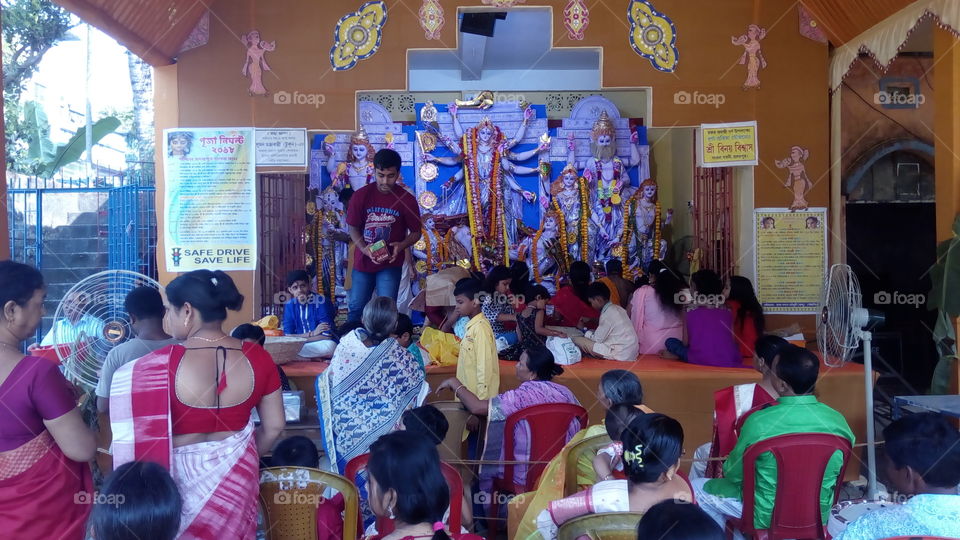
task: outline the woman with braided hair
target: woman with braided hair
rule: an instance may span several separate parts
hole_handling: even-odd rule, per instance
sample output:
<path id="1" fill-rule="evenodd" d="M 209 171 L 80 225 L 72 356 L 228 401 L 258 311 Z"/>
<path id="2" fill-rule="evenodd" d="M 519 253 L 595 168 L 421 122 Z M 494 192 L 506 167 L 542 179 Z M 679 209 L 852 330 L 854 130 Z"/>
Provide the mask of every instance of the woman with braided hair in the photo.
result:
<path id="1" fill-rule="evenodd" d="M 663 414 L 651 413 L 641 415 L 630 422 L 621 437 L 624 447 L 624 464 L 627 480 L 609 480 L 600 482 L 586 490 L 549 504 L 547 509 L 541 512 L 537 519 L 538 532 L 546 540 L 556 539 L 559 527 L 567 521 L 590 513 L 613 512 L 643 512 L 661 501 L 673 499 L 689 502 L 693 500 L 692 490 L 686 479 L 678 474 L 679 460 L 682 453 L 683 431 L 678 421 Z"/>

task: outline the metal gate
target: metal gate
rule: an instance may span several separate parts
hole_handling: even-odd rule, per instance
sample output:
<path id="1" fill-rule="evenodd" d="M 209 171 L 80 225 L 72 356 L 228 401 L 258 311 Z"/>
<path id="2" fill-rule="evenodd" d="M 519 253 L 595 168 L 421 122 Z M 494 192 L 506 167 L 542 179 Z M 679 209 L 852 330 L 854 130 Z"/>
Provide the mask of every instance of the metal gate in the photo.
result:
<path id="1" fill-rule="evenodd" d="M 707 168 L 695 167 L 694 176 L 694 247 L 699 250 L 700 260 L 700 268 L 713 270 L 726 278 L 733 274 L 735 265 L 734 256 L 733 209 L 733 190 L 732 169 L 728 167 L 720 168 Z"/>
<path id="2" fill-rule="evenodd" d="M 286 274 L 293 269 L 306 269 L 306 224 L 305 203 L 306 175 L 297 173 L 283 174 L 258 174 L 259 192 L 258 202 L 259 230 L 259 291 L 261 316 L 282 314 L 283 305 L 278 300 L 283 297 L 277 295 L 286 291 Z"/>
<path id="3" fill-rule="evenodd" d="M 104 270 L 121 269 L 138 272 L 157 279 L 156 253 L 157 229 L 154 194 L 155 186 L 151 166 L 148 171 L 130 175 L 81 179 L 48 179 L 15 175 L 8 176 L 7 207 L 10 241 L 11 259 L 36 266 L 42 272 L 47 283 L 47 316 L 38 331 L 38 337 L 49 327 L 57 305 L 68 289 L 85 277 Z"/>

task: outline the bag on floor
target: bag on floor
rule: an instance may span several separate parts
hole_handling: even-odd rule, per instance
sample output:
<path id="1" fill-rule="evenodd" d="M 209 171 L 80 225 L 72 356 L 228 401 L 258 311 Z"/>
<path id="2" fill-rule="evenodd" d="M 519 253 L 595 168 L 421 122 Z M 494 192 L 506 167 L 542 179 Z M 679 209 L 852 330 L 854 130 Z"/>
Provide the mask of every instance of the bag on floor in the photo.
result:
<path id="1" fill-rule="evenodd" d="M 582 356 L 580 350 L 574 342 L 568 337 L 555 337 L 551 336 L 546 339 L 546 347 L 553 354 L 555 363 L 559 365 L 571 365 L 580 362 Z"/>

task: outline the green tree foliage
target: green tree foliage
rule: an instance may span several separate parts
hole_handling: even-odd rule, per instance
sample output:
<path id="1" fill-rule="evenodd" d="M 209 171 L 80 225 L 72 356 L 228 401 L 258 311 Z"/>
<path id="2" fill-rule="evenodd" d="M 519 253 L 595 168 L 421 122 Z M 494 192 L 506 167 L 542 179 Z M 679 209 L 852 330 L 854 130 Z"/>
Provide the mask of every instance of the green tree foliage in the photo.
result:
<path id="1" fill-rule="evenodd" d="M 59 42 L 70 38 L 69 32 L 77 23 L 70 13 L 49 0 L 0 0 L 2 23 L 4 114 L 6 140 L 6 159 L 8 168 L 23 173 L 38 173 L 42 167 L 37 159 L 28 156 L 31 143 L 36 149 L 37 143 L 31 138 L 44 131 L 44 126 L 37 124 L 36 106 L 32 110 L 19 102 L 26 83 L 35 72 L 44 54 Z"/>

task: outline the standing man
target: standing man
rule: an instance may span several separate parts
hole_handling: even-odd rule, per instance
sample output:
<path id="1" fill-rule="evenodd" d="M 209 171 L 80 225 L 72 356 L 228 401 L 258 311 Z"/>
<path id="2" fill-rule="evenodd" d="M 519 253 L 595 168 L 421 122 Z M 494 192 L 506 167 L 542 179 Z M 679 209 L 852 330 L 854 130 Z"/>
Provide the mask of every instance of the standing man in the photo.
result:
<path id="1" fill-rule="evenodd" d="M 351 238 L 356 248 L 350 293 L 348 321 L 359 321 L 364 307 L 371 298 L 375 287 L 378 295 L 397 299 L 406 249 L 414 244 L 422 236 L 418 202 L 414 196 L 397 183 L 400 178 L 401 157 L 395 150 L 382 149 L 374 155 L 375 183 L 364 186 L 357 190 L 350 200 L 347 219 Z"/>

